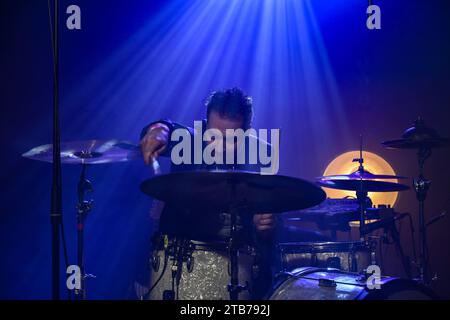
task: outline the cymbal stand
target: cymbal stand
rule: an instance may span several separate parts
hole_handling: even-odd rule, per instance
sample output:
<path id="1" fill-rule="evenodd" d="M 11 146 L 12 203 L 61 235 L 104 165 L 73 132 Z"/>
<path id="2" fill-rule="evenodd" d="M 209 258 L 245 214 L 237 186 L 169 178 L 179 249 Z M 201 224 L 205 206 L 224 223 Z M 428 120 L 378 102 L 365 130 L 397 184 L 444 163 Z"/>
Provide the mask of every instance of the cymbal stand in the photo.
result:
<path id="1" fill-rule="evenodd" d="M 229 241 L 230 275 L 230 282 L 227 287 L 230 295 L 230 300 L 234 301 L 239 299 L 239 293 L 248 289 L 246 285 L 244 286 L 239 284 L 239 265 L 238 261 L 239 251 L 239 244 L 237 240 L 237 220 L 239 213 L 242 208 L 243 207 L 238 205 L 240 204 L 232 203 L 229 208 L 231 219 L 231 229 Z M 228 181 L 231 185 L 231 199 L 236 199 L 237 192 L 236 191 L 236 181 Z"/>
<path id="2" fill-rule="evenodd" d="M 93 200 L 85 200 L 85 194 L 88 192 L 92 192 L 93 188 L 91 182 L 85 177 L 86 169 L 87 164 L 83 163 L 79 181 L 77 186 L 78 202 L 76 207 L 77 209 L 77 213 L 76 217 L 77 221 L 77 264 L 80 269 L 81 283 L 81 288 L 75 291 L 75 296 L 76 300 L 86 300 L 86 289 L 85 282 L 86 278 L 84 260 L 84 230 L 85 220 L 92 207 Z"/>
<path id="3" fill-rule="evenodd" d="M 431 181 L 425 179 L 423 173 L 425 160 L 431 156 L 431 148 L 423 147 L 418 150 L 417 156 L 418 156 L 419 175 L 417 179 L 414 179 L 414 188 L 416 193 L 416 197 L 419 203 L 419 233 L 420 237 L 419 246 L 419 277 L 418 281 L 424 284 L 429 284 L 428 273 L 427 241 L 426 227 L 425 216 L 425 202 L 427 194 Z"/>
<path id="4" fill-rule="evenodd" d="M 360 173 L 360 182 L 361 180 L 360 190 L 356 191 L 356 196 L 359 204 L 360 214 L 360 223 L 359 228 L 360 236 L 360 240 L 363 241 L 365 240 L 365 229 L 364 231 L 365 223 L 365 215 L 367 207 L 367 202 L 368 192 L 364 188 L 362 177 L 364 172 L 364 168 L 363 164 L 364 162 L 362 150 L 363 150 L 363 139 L 361 134 L 360 139 L 360 154 L 359 158 L 352 159 L 352 162 L 358 162 L 359 164 L 358 170 Z"/>

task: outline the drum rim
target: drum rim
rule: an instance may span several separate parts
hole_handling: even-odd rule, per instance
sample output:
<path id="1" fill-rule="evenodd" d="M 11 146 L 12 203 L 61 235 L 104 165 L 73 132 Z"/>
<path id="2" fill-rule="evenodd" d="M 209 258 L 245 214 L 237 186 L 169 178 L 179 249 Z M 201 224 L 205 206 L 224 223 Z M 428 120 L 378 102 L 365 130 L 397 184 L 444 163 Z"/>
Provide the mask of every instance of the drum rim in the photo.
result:
<path id="1" fill-rule="evenodd" d="M 421 292 L 428 296 L 432 300 L 439 300 L 439 296 L 430 288 L 418 282 L 411 279 L 400 278 L 396 277 L 386 277 L 380 286 L 385 290 L 368 290 L 366 287 L 364 294 L 359 297 L 359 299 L 370 300 L 386 300 L 388 293 L 394 290 L 399 287 L 405 290 L 413 290 Z"/>
<path id="2" fill-rule="evenodd" d="M 365 251 L 369 251 L 373 250 L 373 244 L 369 241 L 353 241 L 333 242 L 329 241 L 327 242 L 290 242 L 280 243 L 277 245 L 279 250 L 283 253 L 306 253 L 337 252 Z"/>
<path id="3" fill-rule="evenodd" d="M 319 272 L 330 272 L 344 274 L 348 274 L 359 275 L 359 273 L 349 272 L 342 270 L 334 268 L 322 268 L 310 266 L 305 267 L 301 267 L 293 269 L 290 271 L 285 271 L 281 272 L 276 275 L 276 279 L 271 289 L 267 293 L 264 298 L 265 300 L 269 300 L 277 291 L 288 279 L 295 279 L 302 278 L 312 273 Z M 297 269 L 299 271 L 294 273 Z"/>

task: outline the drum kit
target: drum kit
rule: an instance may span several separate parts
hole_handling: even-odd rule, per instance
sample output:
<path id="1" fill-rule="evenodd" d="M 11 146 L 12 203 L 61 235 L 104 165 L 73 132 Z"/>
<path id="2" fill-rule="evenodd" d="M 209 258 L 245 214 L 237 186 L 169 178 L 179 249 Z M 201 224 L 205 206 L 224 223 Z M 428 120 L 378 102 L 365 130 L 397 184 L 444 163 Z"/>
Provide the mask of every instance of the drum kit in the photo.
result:
<path id="1" fill-rule="evenodd" d="M 149 299 L 249 299 L 254 275 L 258 270 L 258 255 L 252 247 L 237 240 L 238 221 L 241 216 L 267 212 L 277 214 L 293 211 L 300 212 L 297 217 L 323 223 L 332 221 L 341 225 L 355 220 L 359 221 L 359 242 L 301 242 L 281 243 L 277 245 L 278 269 L 272 290 L 266 295 L 267 299 L 424 299 L 431 299 L 436 297 L 427 287 L 429 283 L 426 250 L 426 226 L 424 204 L 430 183 L 423 175 L 424 164 L 432 149 L 450 146 L 450 139 L 441 138 L 419 118 L 413 127 L 406 130 L 401 139 L 382 142 L 383 146 L 390 149 L 417 149 L 420 175 L 414 181 L 414 187 L 419 203 L 420 253 L 418 279 L 402 279 L 390 277 L 378 277 L 379 290 L 370 290 L 368 284 L 374 277 L 367 268 L 376 264 L 375 243 L 368 235 L 376 229 L 395 223 L 399 217 L 392 208 L 372 208 L 367 192 L 385 192 L 404 191 L 410 189 L 407 185 L 379 180 L 397 180 L 405 177 L 390 175 L 377 175 L 365 170 L 361 147 L 360 157 L 354 160 L 359 163 L 358 170 L 348 175 L 331 175 L 319 177 L 315 183 L 296 178 L 278 175 L 262 175 L 257 173 L 238 171 L 202 171 L 159 174 L 143 182 L 140 187 L 142 192 L 164 203 L 178 202 L 192 210 L 206 209 L 221 212 L 229 212 L 231 219 L 230 233 L 226 242 L 202 242 L 195 239 L 171 238 L 165 235 L 158 236 L 151 260 L 152 278 L 149 289 L 145 297 Z M 87 214 L 91 209 L 93 203 L 84 200 L 85 194 L 92 189 L 92 183 L 86 177 L 86 167 L 92 165 L 134 160 L 141 158 L 139 147 L 131 142 L 115 140 L 105 141 L 94 140 L 81 142 L 65 143 L 61 145 L 61 163 L 82 165 L 78 188 L 78 264 L 84 276 L 83 243 L 83 227 Z M 332 213 L 323 209 L 323 204 L 330 201 L 321 187 L 353 191 L 357 194 L 351 210 Z M 52 144 L 32 149 L 22 156 L 35 160 L 53 162 Z M 80 299 L 85 298 L 85 288 L 76 291 Z M 366 223 L 374 218 L 378 221 Z"/>

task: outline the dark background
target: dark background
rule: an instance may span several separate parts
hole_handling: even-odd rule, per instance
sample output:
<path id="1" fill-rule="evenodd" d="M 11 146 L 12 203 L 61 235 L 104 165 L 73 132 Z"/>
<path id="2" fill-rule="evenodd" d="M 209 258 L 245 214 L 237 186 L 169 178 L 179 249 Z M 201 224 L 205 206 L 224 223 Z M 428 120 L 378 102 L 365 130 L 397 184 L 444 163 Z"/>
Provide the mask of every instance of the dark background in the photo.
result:
<path id="1" fill-rule="evenodd" d="M 378 142 L 396 138 L 420 115 L 443 136 L 450 137 L 450 25 L 448 1 L 375 1 L 382 8 L 382 30 L 370 31 L 365 28 L 365 0 L 344 1 L 327 0 L 288 2 L 280 9 L 269 1 L 247 2 L 245 14 L 238 16 L 233 10 L 228 21 L 220 13 L 228 4 L 223 1 L 105 1 L 61 1 L 61 15 L 65 21 L 64 9 L 71 4 L 78 4 L 82 10 L 82 31 L 63 30 L 61 36 L 61 121 L 63 141 L 118 138 L 137 142 L 140 129 L 155 118 L 168 117 L 188 124 L 204 116 L 202 101 L 211 90 L 238 85 L 254 97 L 257 128 L 282 128 L 280 173 L 310 179 L 320 175 L 333 158 L 343 152 L 357 149 L 359 134 L 364 134 L 366 149 L 384 157 L 399 174 L 412 177 L 418 173 L 414 152 L 384 150 Z M 52 70 L 47 2 L 43 0 L 15 1 L 1 1 L 0 31 L 1 35 L 1 127 L 2 149 L 0 219 L 0 299 L 50 299 L 50 222 L 49 217 L 51 165 L 23 159 L 20 155 L 33 147 L 51 142 Z M 97 277 L 88 281 L 89 297 L 95 299 L 128 299 L 133 280 L 145 266 L 149 240 L 150 222 L 147 216 L 150 200 L 138 191 L 139 182 L 151 175 L 149 170 L 139 161 L 91 167 L 87 173 L 94 184 L 95 207 L 88 219 L 86 231 L 86 270 Z M 447 217 L 429 228 L 430 269 L 438 275 L 433 287 L 444 298 L 450 298 L 450 221 Z M 425 175 L 433 181 L 427 201 L 427 219 L 450 209 L 449 151 L 437 150 L 427 162 Z M 75 188 L 80 169 L 75 166 L 63 166 L 63 196 L 64 218 L 71 264 L 75 262 Z M 313 10 L 315 19 L 273 19 L 271 25 L 260 24 L 254 17 L 263 14 L 260 3 L 271 3 L 268 11 L 283 17 L 283 9 Z M 410 212 L 417 223 L 417 204 L 412 190 L 401 194 L 395 208 L 402 212 Z M 403 276 L 403 271 L 393 248 L 385 254 L 384 274 Z M 411 255 L 412 247 L 408 232 L 404 231 L 402 237 L 407 254 Z M 300 37 L 284 43 L 293 33 Z"/>

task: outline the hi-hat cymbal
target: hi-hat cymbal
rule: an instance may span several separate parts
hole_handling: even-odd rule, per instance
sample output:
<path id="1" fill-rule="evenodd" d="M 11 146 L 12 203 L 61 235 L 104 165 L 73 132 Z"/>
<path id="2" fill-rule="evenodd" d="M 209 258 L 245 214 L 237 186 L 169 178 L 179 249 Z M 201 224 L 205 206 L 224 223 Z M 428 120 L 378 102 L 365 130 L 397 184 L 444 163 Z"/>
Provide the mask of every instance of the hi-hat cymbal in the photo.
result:
<path id="1" fill-rule="evenodd" d="M 121 162 L 135 160 L 140 158 L 141 154 L 138 146 L 128 141 L 112 140 L 89 140 L 85 141 L 75 141 L 73 142 L 61 143 L 61 163 L 70 164 L 99 164 Z M 22 156 L 30 159 L 53 163 L 53 144 L 48 144 L 46 145 L 38 146 L 23 154 Z"/>
<path id="2" fill-rule="evenodd" d="M 238 171 L 195 171 L 193 172 L 178 172 L 154 177 L 145 181 L 141 185 L 141 191 L 157 199 L 170 203 L 181 203 L 186 207 L 203 211 L 210 210 L 228 212 L 231 205 L 241 207 L 246 213 L 278 213 L 287 211 L 298 210 L 314 206 L 323 201 L 326 196 L 322 189 L 307 181 L 291 177 L 275 175 L 262 175 L 257 173 Z"/>
<path id="3" fill-rule="evenodd" d="M 419 140 L 409 139 L 400 139 L 384 141 L 380 144 L 389 149 L 419 149 L 423 148 L 428 149 L 434 149 L 439 148 L 450 147 L 450 139 L 446 138 L 428 138 Z"/>
<path id="4" fill-rule="evenodd" d="M 362 172 L 358 170 L 350 174 L 330 175 L 326 176 L 318 177 L 318 179 L 323 180 L 352 180 L 356 179 L 371 180 L 387 180 L 406 179 L 407 177 L 400 176 L 394 175 L 387 175 L 373 174 L 369 171 L 365 170 Z"/>
<path id="5" fill-rule="evenodd" d="M 321 179 L 317 181 L 318 185 L 323 187 L 342 190 L 356 191 L 371 192 L 391 192 L 408 190 L 410 188 L 406 185 L 390 182 L 381 181 L 373 180 L 349 179 Z"/>
<path id="6" fill-rule="evenodd" d="M 437 148 L 450 147 L 450 139 L 441 137 L 434 128 L 429 127 L 424 123 L 423 119 L 419 117 L 415 122 L 413 126 L 405 130 L 403 134 L 401 139 L 390 140 L 380 143 L 387 148 L 392 149 L 432 149 Z"/>

